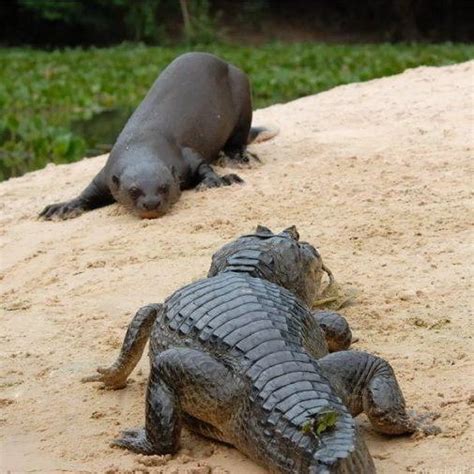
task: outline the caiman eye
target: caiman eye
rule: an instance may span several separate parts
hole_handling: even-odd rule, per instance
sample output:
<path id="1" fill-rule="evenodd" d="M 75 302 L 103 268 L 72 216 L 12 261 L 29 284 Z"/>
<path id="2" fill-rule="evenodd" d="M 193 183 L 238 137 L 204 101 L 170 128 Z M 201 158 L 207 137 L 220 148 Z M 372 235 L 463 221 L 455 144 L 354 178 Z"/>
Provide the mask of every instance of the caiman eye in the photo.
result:
<path id="1" fill-rule="evenodd" d="M 137 199 L 142 193 L 140 189 L 134 186 L 129 189 L 129 194 L 132 199 Z"/>
<path id="2" fill-rule="evenodd" d="M 164 194 L 168 193 L 169 189 L 169 186 L 167 185 L 163 185 L 159 187 L 158 186 L 157 192 L 160 194 Z"/>
<path id="3" fill-rule="evenodd" d="M 314 257 L 319 258 L 320 258 L 320 254 L 316 248 L 312 245 L 307 242 L 300 242 L 299 244 L 300 248 L 302 248 L 309 251 Z"/>

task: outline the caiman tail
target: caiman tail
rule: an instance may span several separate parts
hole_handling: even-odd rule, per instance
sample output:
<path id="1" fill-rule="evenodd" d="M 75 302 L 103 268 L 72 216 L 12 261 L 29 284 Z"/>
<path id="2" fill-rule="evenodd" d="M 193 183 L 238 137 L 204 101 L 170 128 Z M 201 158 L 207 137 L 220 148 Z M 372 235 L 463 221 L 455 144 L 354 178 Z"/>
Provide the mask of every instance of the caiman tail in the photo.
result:
<path id="1" fill-rule="evenodd" d="M 326 378 L 322 374 L 317 362 L 305 352 L 294 348 L 273 353 L 254 363 L 247 371 L 247 375 L 251 380 L 252 390 L 240 417 L 236 422 L 239 435 L 233 443 L 251 457 L 270 467 L 271 472 L 294 474 L 338 473 L 367 474 L 375 473 L 375 467 L 353 419 L 342 402 L 334 393 Z"/>

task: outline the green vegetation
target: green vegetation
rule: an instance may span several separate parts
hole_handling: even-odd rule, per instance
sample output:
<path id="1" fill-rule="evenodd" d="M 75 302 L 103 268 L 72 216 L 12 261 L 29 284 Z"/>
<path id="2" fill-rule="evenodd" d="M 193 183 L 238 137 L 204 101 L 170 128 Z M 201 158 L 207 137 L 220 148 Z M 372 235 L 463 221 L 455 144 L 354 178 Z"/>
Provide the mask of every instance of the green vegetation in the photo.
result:
<path id="1" fill-rule="evenodd" d="M 161 70 L 176 56 L 185 51 L 186 47 L 147 47 L 136 44 L 104 49 L 77 49 L 49 52 L 24 49 L 0 49 L 0 176 L 0 180 L 42 167 L 49 162 L 63 163 L 80 159 L 91 145 L 81 133 L 73 126 L 73 122 L 91 120 L 100 113 L 111 109 L 132 110 L 141 100 Z M 255 109 L 277 102 L 284 102 L 328 89 L 337 85 L 399 73 L 407 68 L 423 65 L 444 65 L 465 61 L 474 57 L 474 46 L 458 44 L 428 45 L 367 45 L 281 44 L 277 43 L 258 47 L 245 47 L 218 45 L 194 48 L 212 52 L 241 67 L 249 74 L 252 82 Z M 113 131 L 118 134 L 124 120 Z"/>
<path id="2" fill-rule="evenodd" d="M 340 415 L 340 413 L 330 408 L 326 408 L 313 415 L 303 423 L 301 429 L 305 434 L 312 435 L 318 437 L 323 433 L 327 431 L 332 430 L 336 425 L 338 419 Z"/>

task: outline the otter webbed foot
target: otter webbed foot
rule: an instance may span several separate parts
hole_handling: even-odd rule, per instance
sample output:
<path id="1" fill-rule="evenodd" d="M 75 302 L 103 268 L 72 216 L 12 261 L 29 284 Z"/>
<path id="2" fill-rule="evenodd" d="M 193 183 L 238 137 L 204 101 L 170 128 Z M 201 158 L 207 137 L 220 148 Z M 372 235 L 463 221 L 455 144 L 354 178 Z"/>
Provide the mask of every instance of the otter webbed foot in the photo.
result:
<path id="1" fill-rule="evenodd" d="M 39 217 L 45 220 L 64 220 L 74 218 L 79 216 L 86 210 L 81 200 L 77 198 L 66 202 L 64 202 L 50 205 L 46 206 L 43 210 L 39 215 Z"/>
<path id="2" fill-rule="evenodd" d="M 228 174 L 221 177 L 215 174 L 207 174 L 201 182 L 197 185 L 196 190 L 200 191 L 209 188 L 215 188 L 223 186 L 228 186 L 234 184 L 240 184 L 244 182 L 242 178 L 235 174 Z"/>
<path id="3" fill-rule="evenodd" d="M 242 169 L 243 168 L 251 168 L 262 163 L 260 159 L 256 154 L 252 153 L 247 150 L 231 151 L 224 150 L 220 152 L 219 157 L 216 163 L 218 166 Z"/>
<path id="4" fill-rule="evenodd" d="M 115 201 L 108 187 L 106 179 L 104 175 L 104 168 L 98 174 L 80 195 L 69 201 L 46 206 L 38 216 L 46 220 L 63 220 L 77 217 L 84 212 L 108 205 Z"/>
<path id="5" fill-rule="evenodd" d="M 203 160 L 202 156 L 191 149 L 185 148 L 183 151 L 183 156 L 185 161 L 193 172 L 193 180 L 197 191 L 209 188 L 213 188 L 235 184 L 244 182 L 242 178 L 235 174 L 228 174 L 221 177 L 217 175 L 209 164 Z"/>

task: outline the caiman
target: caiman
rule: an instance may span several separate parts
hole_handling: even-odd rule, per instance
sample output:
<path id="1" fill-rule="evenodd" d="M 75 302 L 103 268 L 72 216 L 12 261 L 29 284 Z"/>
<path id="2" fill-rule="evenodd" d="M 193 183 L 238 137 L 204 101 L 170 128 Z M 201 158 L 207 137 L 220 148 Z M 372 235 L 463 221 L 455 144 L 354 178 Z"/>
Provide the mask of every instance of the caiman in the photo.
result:
<path id="1" fill-rule="evenodd" d="M 346 350 L 329 353 L 328 346 L 334 351 L 347 348 L 350 341 L 350 329 L 342 317 L 329 313 L 313 313 L 310 308 L 319 291 L 324 268 L 320 254 L 311 244 L 300 241 L 295 226 L 276 234 L 260 225 L 254 234 L 242 236 L 214 253 L 208 277 L 181 288 L 160 304 L 151 304 L 140 309 L 130 323 L 119 357 L 111 367 L 98 369 L 99 373 L 83 381 L 101 381 L 111 388 L 121 388 L 138 362 L 149 338 L 151 368 L 146 397 L 146 419 L 144 428 L 125 431 L 113 444 L 143 454 L 165 454 L 178 452 L 182 425 L 194 432 L 232 445 L 273 473 L 375 473 L 374 464 L 353 417 L 364 411 L 376 431 L 391 434 L 411 433 L 423 424 L 406 411 L 404 399 L 392 368 L 385 360 L 365 352 Z"/>

